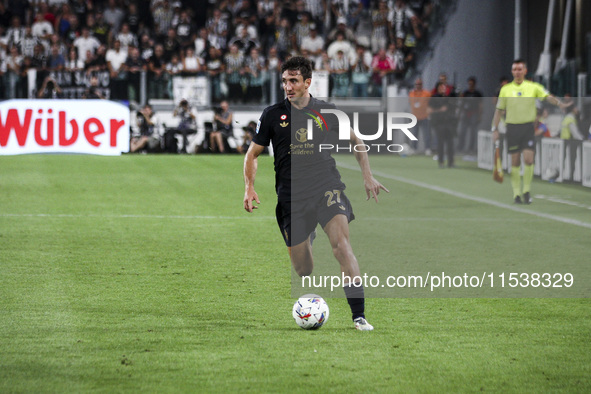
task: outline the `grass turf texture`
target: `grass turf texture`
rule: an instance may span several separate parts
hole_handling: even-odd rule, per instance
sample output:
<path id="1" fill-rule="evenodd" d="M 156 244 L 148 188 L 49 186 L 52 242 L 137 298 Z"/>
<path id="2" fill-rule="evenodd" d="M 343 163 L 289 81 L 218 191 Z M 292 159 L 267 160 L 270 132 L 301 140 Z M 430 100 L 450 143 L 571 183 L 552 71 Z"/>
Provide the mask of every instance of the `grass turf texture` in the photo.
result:
<path id="1" fill-rule="evenodd" d="M 332 312 L 326 327 L 312 332 L 299 329 L 291 319 L 290 264 L 275 222 L 272 159 L 260 158 L 256 187 L 263 204 L 252 216 L 242 211 L 242 158 L 238 156 L 160 156 L 128 155 L 117 158 L 82 156 L 38 155 L 0 158 L 0 392 L 98 392 L 284 391 L 299 392 L 317 387 L 322 391 L 366 392 L 377 391 L 591 391 L 591 302 L 587 299 L 368 299 L 369 319 L 377 331 L 365 334 L 353 330 L 345 299 L 327 299 Z M 358 218 L 352 227 L 352 236 L 371 230 L 372 223 L 362 218 L 380 215 L 380 209 L 400 209 L 393 227 L 401 261 L 436 260 L 444 256 L 492 259 L 485 251 L 492 236 L 515 239 L 523 233 L 523 225 L 507 226 L 504 210 L 390 180 L 382 180 L 392 194 L 383 196 L 379 206 L 365 204 L 359 172 L 342 169 Z M 473 164 L 461 163 L 457 170 L 439 170 L 431 159 L 417 157 L 387 161 L 372 157 L 374 171 L 394 171 L 395 175 L 510 204 L 510 186 L 494 184 L 489 172 L 473 169 Z M 589 259 L 589 229 L 514 213 L 526 223 L 539 250 L 534 258 Z M 577 186 L 555 185 L 534 181 L 533 193 L 551 195 L 589 206 L 589 191 Z M 589 209 L 537 199 L 530 208 L 591 223 Z M 486 221 L 485 241 L 460 242 L 462 237 L 473 237 L 473 222 Z M 523 251 L 518 242 L 501 245 L 504 254 L 519 256 Z M 557 245 L 567 245 L 556 254 Z"/>

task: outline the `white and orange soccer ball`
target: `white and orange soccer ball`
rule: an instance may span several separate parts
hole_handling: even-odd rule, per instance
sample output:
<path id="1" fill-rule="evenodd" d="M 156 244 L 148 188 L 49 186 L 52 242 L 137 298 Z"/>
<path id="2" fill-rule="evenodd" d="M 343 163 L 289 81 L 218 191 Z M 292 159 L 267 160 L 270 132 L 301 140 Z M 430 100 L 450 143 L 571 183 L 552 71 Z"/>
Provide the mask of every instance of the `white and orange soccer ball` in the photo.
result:
<path id="1" fill-rule="evenodd" d="M 307 294 L 300 297 L 293 306 L 293 312 L 292 310 L 293 317 L 298 325 L 299 326 L 304 329 L 317 329 L 323 326 L 329 318 L 329 309 L 325 300 L 317 294 Z"/>

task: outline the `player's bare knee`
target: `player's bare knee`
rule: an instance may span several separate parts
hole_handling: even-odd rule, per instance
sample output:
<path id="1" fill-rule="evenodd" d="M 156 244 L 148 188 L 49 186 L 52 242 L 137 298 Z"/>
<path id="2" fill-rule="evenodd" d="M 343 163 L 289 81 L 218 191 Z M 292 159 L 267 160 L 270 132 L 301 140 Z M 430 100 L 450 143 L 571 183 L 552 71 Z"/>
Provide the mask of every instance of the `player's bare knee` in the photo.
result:
<path id="1" fill-rule="evenodd" d="M 311 261 L 299 261 L 301 262 L 292 261 L 292 264 L 297 274 L 301 277 L 305 276 L 309 276 L 312 274 L 313 268 L 313 262 Z"/>

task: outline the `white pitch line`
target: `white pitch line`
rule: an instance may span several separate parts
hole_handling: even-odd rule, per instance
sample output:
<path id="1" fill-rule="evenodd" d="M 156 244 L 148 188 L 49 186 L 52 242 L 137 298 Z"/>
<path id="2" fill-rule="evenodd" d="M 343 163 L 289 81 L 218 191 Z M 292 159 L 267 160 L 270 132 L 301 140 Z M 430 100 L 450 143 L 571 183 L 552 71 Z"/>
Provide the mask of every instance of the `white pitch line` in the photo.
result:
<path id="1" fill-rule="evenodd" d="M 589 206 L 575 202 L 563 199 L 559 197 L 548 196 L 542 195 L 534 195 L 534 198 L 537 198 L 549 201 L 563 204 L 577 207 L 584 208 L 590 210 L 591 210 L 591 206 Z"/>
<path id="2" fill-rule="evenodd" d="M 196 220 L 194 219 L 203 220 L 234 220 L 247 219 L 251 220 L 255 219 L 262 220 L 270 220 L 276 218 L 272 216 L 254 216 L 250 215 L 240 216 L 226 216 L 204 215 L 148 215 L 126 214 L 66 214 L 26 213 L 18 214 L 0 213 L 0 217 L 38 217 L 61 218 L 86 218 L 90 217 L 99 218 L 113 218 L 117 219 L 119 218 L 123 219 L 127 218 L 150 219 L 183 219 Z"/>
<path id="3" fill-rule="evenodd" d="M 581 221 L 541 212 L 532 211 L 527 209 L 512 205 L 502 203 L 492 200 L 454 191 L 443 187 L 432 185 L 422 182 L 402 177 L 384 173 L 379 171 L 373 171 L 373 174 L 378 176 L 430 190 L 439 192 L 463 199 L 481 203 L 512 211 L 531 215 L 542 218 L 586 228 L 591 229 L 591 223 Z M 359 172 L 361 171 L 359 167 L 337 162 L 337 166 L 347 169 Z"/>

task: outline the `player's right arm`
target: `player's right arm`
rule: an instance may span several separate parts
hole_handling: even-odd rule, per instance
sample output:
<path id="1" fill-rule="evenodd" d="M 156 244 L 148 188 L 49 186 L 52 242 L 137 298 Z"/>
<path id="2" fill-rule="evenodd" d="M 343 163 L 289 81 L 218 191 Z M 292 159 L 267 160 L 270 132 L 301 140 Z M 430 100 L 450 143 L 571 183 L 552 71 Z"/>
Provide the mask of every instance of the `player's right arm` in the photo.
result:
<path id="1" fill-rule="evenodd" d="M 254 187 L 255 180 L 258 163 L 258 156 L 263 152 L 265 147 L 254 142 L 251 142 L 250 146 L 246 154 L 244 161 L 244 171 L 245 191 L 243 203 L 244 203 L 244 208 L 247 212 L 251 213 L 253 210 L 259 208 L 252 203 L 255 200 L 257 204 L 261 204 Z"/>
<path id="2" fill-rule="evenodd" d="M 502 116 L 505 111 L 498 108 L 496 108 L 493 119 L 493 124 L 492 128 L 493 136 L 493 141 L 497 141 L 499 139 L 499 135 L 498 126 L 502 117 Z"/>
<path id="3" fill-rule="evenodd" d="M 496 107 L 493 119 L 492 129 L 493 135 L 493 140 L 494 142 L 498 141 L 499 137 L 499 133 L 498 128 L 500 122 L 506 110 L 507 104 L 507 99 L 504 93 L 506 88 L 504 86 L 499 93 L 499 96 L 497 100 Z"/>

